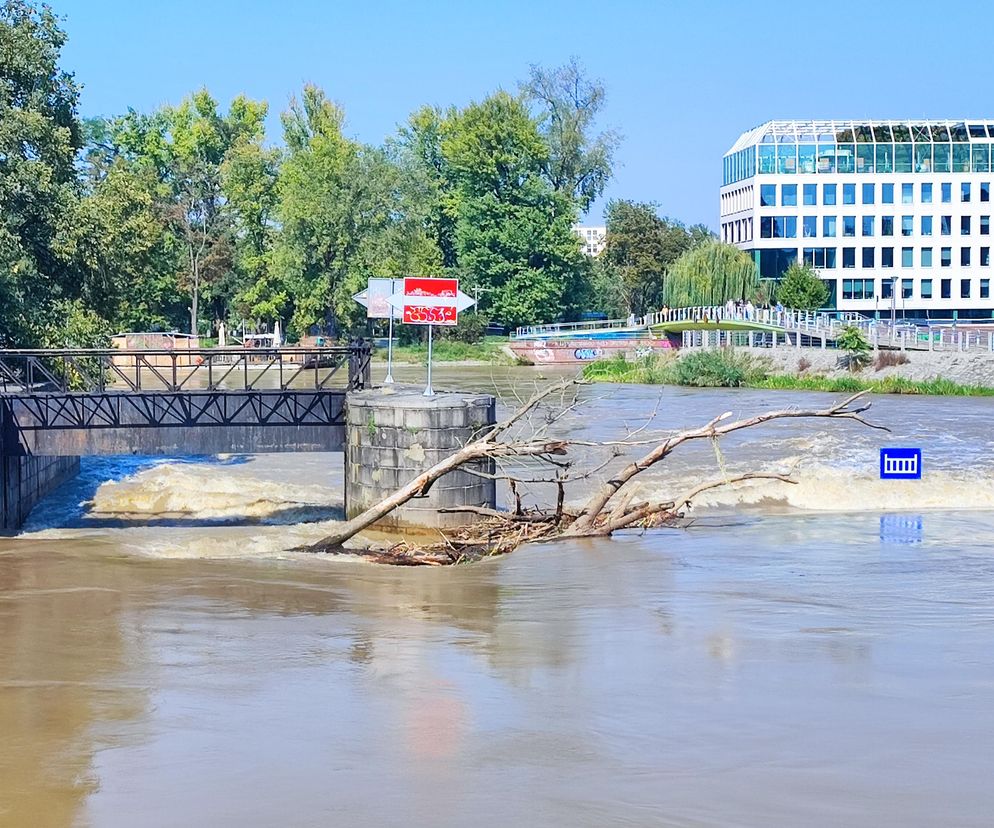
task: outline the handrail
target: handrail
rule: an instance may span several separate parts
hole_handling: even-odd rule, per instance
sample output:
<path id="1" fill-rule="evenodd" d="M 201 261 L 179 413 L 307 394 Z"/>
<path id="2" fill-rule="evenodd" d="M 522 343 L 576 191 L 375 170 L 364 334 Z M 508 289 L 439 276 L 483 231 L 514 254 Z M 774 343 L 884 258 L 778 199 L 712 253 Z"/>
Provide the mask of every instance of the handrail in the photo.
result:
<path id="1" fill-rule="evenodd" d="M 370 381 L 370 345 L 361 341 L 347 346 L 274 348 L 108 349 L 80 348 L 52 349 L 0 349 L 0 392 L 27 395 L 58 393 L 186 393 L 206 391 L 261 391 L 260 380 L 272 378 L 275 389 L 325 390 L 332 377 L 344 367 L 347 371 L 346 387 L 351 390 L 367 387 Z"/>

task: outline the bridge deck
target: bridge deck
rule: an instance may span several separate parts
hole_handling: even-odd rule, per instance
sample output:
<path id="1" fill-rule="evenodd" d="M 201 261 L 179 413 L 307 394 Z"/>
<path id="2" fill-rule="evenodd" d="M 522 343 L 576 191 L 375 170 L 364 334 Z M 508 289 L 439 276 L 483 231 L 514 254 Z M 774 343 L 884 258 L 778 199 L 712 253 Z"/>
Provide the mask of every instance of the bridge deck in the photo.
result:
<path id="1" fill-rule="evenodd" d="M 369 385 L 369 347 L 362 345 L 324 349 L 147 351 L 95 350 L 47 351 L 0 351 L 0 453 L 7 456 L 116 454 L 185 455 L 230 452 L 339 451 L 344 445 L 344 405 L 347 392 Z"/>

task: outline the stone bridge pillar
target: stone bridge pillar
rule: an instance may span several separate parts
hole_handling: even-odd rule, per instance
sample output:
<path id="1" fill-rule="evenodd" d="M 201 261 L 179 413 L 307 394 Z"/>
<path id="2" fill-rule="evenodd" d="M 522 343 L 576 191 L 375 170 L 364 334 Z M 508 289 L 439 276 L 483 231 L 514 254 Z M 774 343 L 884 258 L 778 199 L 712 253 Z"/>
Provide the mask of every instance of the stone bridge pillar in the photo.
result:
<path id="1" fill-rule="evenodd" d="M 440 393 L 432 397 L 423 396 L 420 389 L 389 387 L 349 393 L 346 404 L 345 496 L 347 518 L 351 518 L 384 498 L 428 468 L 452 454 L 486 427 L 495 423 L 495 397 L 483 394 Z M 493 461 L 482 461 L 472 466 L 451 472 L 436 482 L 426 498 L 413 499 L 377 524 L 386 527 L 451 527 L 475 522 L 474 515 L 437 512 L 440 507 L 467 505 L 496 507 L 496 481 L 474 474 L 470 470 L 493 474 Z"/>

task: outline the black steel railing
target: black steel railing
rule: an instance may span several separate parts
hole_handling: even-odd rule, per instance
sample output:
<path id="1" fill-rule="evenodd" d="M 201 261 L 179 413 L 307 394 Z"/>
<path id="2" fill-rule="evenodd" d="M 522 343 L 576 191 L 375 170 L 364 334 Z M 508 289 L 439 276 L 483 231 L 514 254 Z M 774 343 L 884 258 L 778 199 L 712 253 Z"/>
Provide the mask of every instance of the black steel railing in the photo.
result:
<path id="1" fill-rule="evenodd" d="M 259 348 L 124 349 L 0 350 L 0 393 L 28 394 L 137 392 L 168 393 L 203 391 L 291 390 L 362 389 L 370 385 L 370 346 L 361 341 L 347 346 L 267 349 Z"/>

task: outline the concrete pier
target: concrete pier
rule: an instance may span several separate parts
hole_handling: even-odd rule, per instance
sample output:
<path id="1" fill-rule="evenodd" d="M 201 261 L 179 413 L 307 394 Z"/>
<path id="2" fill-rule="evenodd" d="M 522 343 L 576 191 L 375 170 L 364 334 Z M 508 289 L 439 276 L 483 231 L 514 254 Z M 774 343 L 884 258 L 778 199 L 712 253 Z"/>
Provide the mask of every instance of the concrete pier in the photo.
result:
<path id="1" fill-rule="evenodd" d="M 428 468 L 452 454 L 489 425 L 495 423 L 495 397 L 483 394 L 440 393 L 432 397 L 422 396 L 421 389 L 387 387 L 349 393 L 346 406 L 345 502 L 347 516 L 351 518 L 384 498 Z M 493 461 L 482 461 L 466 469 L 453 471 L 435 483 L 427 497 L 413 500 L 396 510 L 379 524 L 385 527 L 451 527 L 474 522 L 471 515 L 438 513 L 437 508 L 461 505 L 496 506 L 496 482 L 471 472 L 494 473 Z"/>

